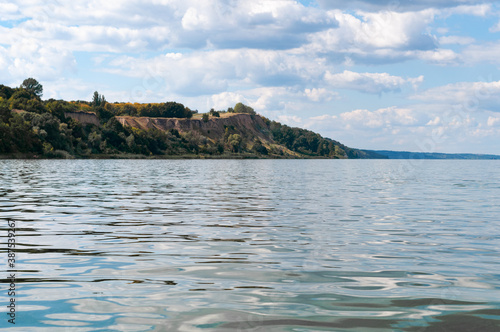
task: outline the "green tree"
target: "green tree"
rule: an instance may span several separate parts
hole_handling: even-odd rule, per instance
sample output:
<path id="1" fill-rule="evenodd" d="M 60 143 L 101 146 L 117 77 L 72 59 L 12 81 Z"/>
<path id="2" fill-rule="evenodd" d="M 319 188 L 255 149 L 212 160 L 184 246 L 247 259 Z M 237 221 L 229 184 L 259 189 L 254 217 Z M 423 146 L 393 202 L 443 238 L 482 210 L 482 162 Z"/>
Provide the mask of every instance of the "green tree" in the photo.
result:
<path id="1" fill-rule="evenodd" d="M 208 113 L 204 113 L 202 116 L 202 121 L 204 122 L 208 122 L 209 120 L 209 115 Z"/>
<path id="2" fill-rule="evenodd" d="M 0 84 L 0 97 L 6 100 L 8 100 L 12 95 L 15 91 L 15 90 L 7 86 Z"/>
<path id="3" fill-rule="evenodd" d="M 23 81 L 23 82 L 20 87 L 27 90 L 31 93 L 40 98 L 43 94 L 43 87 L 36 79 L 32 78 L 28 78 Z"/>
<path id="4" fill-rule="evenodd" d="M 267 149 L 262 143 L 258 138 L 253 145 L 253 150 L 258 153 L 264 155 L 268 155 L 268 151 Z"/>
<path id="5" fill-rule="evenodd" d="M 234 110 L 235 113 L 243 113 L 252 114 L 256 114 L 253 108 L 249 106 L 245 105 L 240 102 L 235 105 Z"/>
<path id="6" fill-rule="evenodd" d="M 7 106 L 6 104 L 0 104 L 0 123 L 5 122 L 3 123 L 7 123 L 8 121 L 12 116 L 12 114 L 10 110 Z"/>
<path id="7" fill-rule="evenodd" d="M 75 105 L 65 101 L 61 100 L 59 100 L 51 99 L 47 101 L 45 105 L 47 110 L 51 113 L 61 121 L 66 121 L 65 114 L 67 112 L 75 112 L 77 109 Z"/>
<path id="8" fill-rule="evenodd" d="M 99 94 L 96 90 L 93 95 L 93 99 L 91 104 L 92 104 L 93 107 L 97 107 L 101 106 L 104 107 L 106 103 L 106 100 L 104 96 Z"/>
<path id="9" fill-rule="evenodd" d="M 17 89 L 17 91 L 12 94 L 8 101 L 9 107 L 11 110 L 14 109 L 25 109 L 26 107 L 27 102 L 32 99 L 32 94 L 28 91 L 25 89 Z"/>
<path id="10" fill-rule="evenodd" d="M 240 146 L 242 142 L 242 137 L 238 134 L 233 134 L 228 137 L 228 144 L 232 151 L 236 153 L 240 151 Z"/>

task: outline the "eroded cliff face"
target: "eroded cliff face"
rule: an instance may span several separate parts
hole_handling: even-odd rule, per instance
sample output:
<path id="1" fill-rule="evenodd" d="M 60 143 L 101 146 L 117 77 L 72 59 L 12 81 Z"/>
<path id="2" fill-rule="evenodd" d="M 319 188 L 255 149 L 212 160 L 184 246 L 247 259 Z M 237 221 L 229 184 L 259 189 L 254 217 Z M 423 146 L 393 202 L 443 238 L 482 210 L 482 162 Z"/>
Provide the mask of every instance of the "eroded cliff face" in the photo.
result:
<path id="1" fill-rule="evenodd" d="M 83 124 L 92 124 L 98 126 L 99 124 L 99 120 L 95 113 L 87 112 L 65 112 L 65 116 L 73 119 L 78 121 Z"/>
<path id="2" fill-rule="evenodd" d="M 211 139 L 218 139 L 224 136 L 226 128 L 237 130 L 243 136 L 249 138 L 255 137 L 267 142 L 274 143 L 270 137 L 268 128 L 263 118 L 257 115 L 243 114 L 223 114 L 220 118 L 212 117 L 206 122 L 200 119 L 161 118 L 138 117 L 124 116 L 116 116 L 116 118 L 122 125 L 146 130 L 154 128 L 164 131 L 168 131 L 172 129 L 176 129 L 180 132 L 189 132 L 196 131 L 205 136 Z"/>

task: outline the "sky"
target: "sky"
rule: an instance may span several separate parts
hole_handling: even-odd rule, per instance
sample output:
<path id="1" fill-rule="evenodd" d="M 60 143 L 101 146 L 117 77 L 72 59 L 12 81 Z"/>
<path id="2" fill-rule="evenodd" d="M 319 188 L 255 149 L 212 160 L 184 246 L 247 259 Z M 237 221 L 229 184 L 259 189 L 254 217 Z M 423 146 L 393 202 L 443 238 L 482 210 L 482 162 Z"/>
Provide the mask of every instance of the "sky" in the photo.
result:
<path id="1" fill-rule="evenodd" d="M 222 110 L 241 102 L 252 107 L 262 115 L 282 123 L 312 130 L 351 147 L 366 149 L 429 152 L 500 154 L 500 1 L 438 0 L 407 1 L 363 0 L 346 1 L 334 0 L 117 0 L 113 1 L 53 0 L 0 0 L 0 84 L 16 87 L 28 76 L 37 79 L 44 87 L 43 99 L 91 100 L 94 91 L 101 93 L 108 102 L 179 102 L 190 108 L 205 112 L 211 109 Z"/>

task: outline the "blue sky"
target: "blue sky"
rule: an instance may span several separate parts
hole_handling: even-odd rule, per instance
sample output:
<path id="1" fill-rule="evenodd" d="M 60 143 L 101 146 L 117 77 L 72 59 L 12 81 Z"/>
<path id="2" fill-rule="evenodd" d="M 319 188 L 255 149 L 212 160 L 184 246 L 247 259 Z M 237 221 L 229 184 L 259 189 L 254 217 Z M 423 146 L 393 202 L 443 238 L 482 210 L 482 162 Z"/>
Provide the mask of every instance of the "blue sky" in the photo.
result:
<path id="1" fill-rule="evenodd" d="M 90 100 L 94 91 L 99 91 L 108 101 L 149 102 L 176 101 L 204 113 L 211 108 L 226 109 L 240 102 L 250 105 L 262 115 L 287 124 L 312 130 L 356 148 L 443 152 L 500 153 L 500 2 L 459 0 L 388 1 L 292 0 L 157 0 L 81 1 L 39 0 L 10 1 L 0 0 L 0 84 L 19 86 L 26 77 L 34 77 L 44 85 L 44 99 Z"/>

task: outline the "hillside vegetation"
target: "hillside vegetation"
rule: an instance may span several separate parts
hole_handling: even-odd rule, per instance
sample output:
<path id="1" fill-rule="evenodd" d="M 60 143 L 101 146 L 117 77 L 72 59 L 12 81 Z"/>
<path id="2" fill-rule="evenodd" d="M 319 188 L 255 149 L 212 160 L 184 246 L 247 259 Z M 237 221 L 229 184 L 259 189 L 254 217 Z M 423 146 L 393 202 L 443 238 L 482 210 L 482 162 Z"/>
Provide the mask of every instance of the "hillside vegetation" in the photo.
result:
<path id="1" fill-rule="evenodd" d="M 96 91 L 91 102 L 83 101 L 41 100 L 43 88 L 36 80 L 28 79 L 17 89 L 0 84 L 0 154 L 4 157 L 43 158 L 104 158 L 108 157 L 131 158 L 154 157 L 158 158 L 177 157 L 234 158 L 360 158 L 381 157 L 374 153 L 349 148 L 339 143 L 308 130 L 286 126 L 256 114 L 252 108 L 240 103 L 224 111 L 211 111 L 201 114 L 175 102 L 141 104 L 127 103 L 110 103 Z"/>

